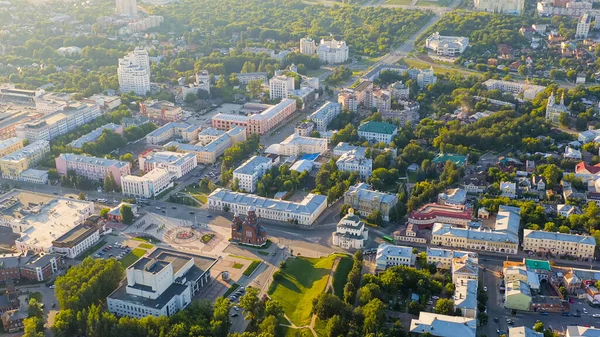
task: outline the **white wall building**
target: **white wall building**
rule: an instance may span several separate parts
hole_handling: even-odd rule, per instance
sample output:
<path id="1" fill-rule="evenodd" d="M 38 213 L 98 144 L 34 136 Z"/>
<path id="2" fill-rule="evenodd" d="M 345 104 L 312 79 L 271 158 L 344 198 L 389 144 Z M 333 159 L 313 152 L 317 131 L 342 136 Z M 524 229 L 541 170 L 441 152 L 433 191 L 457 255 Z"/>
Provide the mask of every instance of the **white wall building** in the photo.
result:
<path id="1" fill-rule="evenodd" d="M 318 138 L 304 137 L 292 134 L 279 144 L 279 155 L 290 156 L 296 156 L 300 154 L 309 154 L 322 153 L 327 151 L 327 140 L 322 138 Z"/>
<path id="2" fill-rule="evenodd" d="M 428 85 L 437 83 L 437 78 L 434 74 L 434 72 L 433 68 L 429 68 L 431 69 L 423 69 L 419 70 L 417 75 L 416 78 L 418 86 L 422 89 L 428 86 Z"/>
<path id="3" fill-rule="evenodd" d="M 481 11 L 496 13 L 514 14 L 518 15 L 522 13 L 524 9 L 525 1 L 523 0 L 474 0 L 474 9 Z"/>
<path id="4" fill-rule="evenodd" d="M 383 243 L 384 244 L 380 244 L 377 250 L 376 261 L 376 266 L 378 270 L 384 270 L 388 268 L 388 267 L 401 265 L 408 266 L 415 266 L 416 256 L 413 252 L 413 247 L 391 245 Z"/>
<path id="5" fill-rule="evenodd" d="M 305 38 L 301 38 L 300 41 L 300 53 L 308 55 L 314 55 L 317 51 L 317 47 L 316 42 L 312 39 L 307 37 Z"/>
<path id="6" fill-rule="evenodd" d="M 295 81 L 294 77 L 283 75 L 275 76 L 269 80 L 270 99 L 280 99 L 289 98 L 289 92 L 295 90 Z"/>
<path id="7" fill-rule="evenodd" d="M 308 194 L 301 202 L 295 202 L 265 198 L 256 195 L 234 192 L 220 188 L 212 192 L 208 198 L 208 203 L 209 209 L 222 211 L 226 210 L 233 213 L 246 214 L 250 207 L 254 207 L 256 211 L 257 216 L 268 219 L 286 222 L 296 222 L 301 225 L 311 225 L 327 207 L 327 197 L 322 195 Z"/>
<path id="8" fill-rule="evenodd" d="M 348 210 L 348 214 L 343 217 L 338 223 L 336 227 L 336 231 L 332 233 L 332 237 L 333 245 L 341 247 L 345 249 L 362 249 L 366 240 L 368 240 L 368 230 L 365 225 L 358 216 L 354 214 L 354 210 L 352 208 Z"/>
<path id="9" fill-rule="evenodd" d="M 116 0 L 116 14 L 131 17 L 137 17 L 137 1 L 135 0 Z"/>
<path id="10" fill-rule="evenodd" d="M 239 189 L 252 193 L 256 190 L 256 185 L 258 181 L 272 166 L 272 161 L 270 158 L 259 156 L 253 156 L 237 168 L 233 173 L 233 179 L 239 181 Z"/>
<path id="11" fill-rule="evenodd" d="M 157 152 L 153 151 L 149 153 L 143 153 L 138 157 L 140 169 L 145 172 L 149 172 L 157 168 L 164 168 L 178 179 L 182 177 L 197 167 L 197 158 L 194 154 L 188 153 L 181 153 L 166 151 L 159 151 Z"/>
<path id="12" fill-rule="evenodd" d="M 150 66 L 148 54 L 146 50 L 141 48 L 137 48 L 132 52 L 131 52 L 123 58 L 120 58 L 118 62 L 118 78 L 120 90 L 123 93 L 135 92 L 135 94 L 145 96 L 150 90 Z"/>
<path id="13" fill-rule="evenodd" d="M 70 230 L 52 242 L 52 252 L 62 255 L 69 258 L 74 258 L 81 254 L 99 242 L 100 238 L 100 228 L 97 227 L 80 224 Z"/>
<path id="14" fill-rule="evenodd" d="M 577 25 L 576 32 L 576 37 L 582 39 L 586 39 L 588 35 L 590 28 L 592 20 L 592 16 L 588 13 L 584 13 L 580 18 Z"/>
<path id="15" fill-rule="evenodd" d="M 426 48 L 433 50 L 437 55 L 448 56 L 456 56 L 464 52 L 468 46 L 469 42 L 469 39 L 465 37 L 449 36 L 441 36 L 438 32 L 434 33 L 426 39 Z"/>
<path id="16" fill-rule="evenodd" d="M 156 168 L 141 177 L 132 175 L 128 175 L 121 178 L 121 182 L 122 194 L 125 196 L 147 198 L 151 198 L 159 194 L 173 186 L 173 181 L 176 177 L 164 168 Z"/>
<path id="17" fill-rule="evenodd" d="M 387 144 L 390 144 L 396 134 L 398 130 L 397 126 L 388 123 L 382 122 L 369 121 L 360 125 L 358 128 L 358 136 L 366 138 L 370 142 L 376 143 L 383 142 Z"/>
<path id="18" fill-rule="evenodd" d="M 537 95 L 539 93 L 545 90 L 547 88 L 544 86 L 534 85 L 527 83 L 523 83 L 500 80 L 493 79 L 489 79 L 482 83 L 487 87 L 488 90 L 498 90 L 502 92 L 507 92 L 515 94 L 523 94 L 523 98 L 529 100 L 533 100 Z"/>
<path id="19" fill-rule="evenodd" d="M 39 184 L 47 184 L 48 182 L 48 171 L 44 170 L 31 169 L 27 169 L 20 174 L 19 180 L 22 181 Z"/>
<path id="20" fill-rule="evenodd" d="M 328 40 L 322 39 L 319 46 L 317 48 L 317 53 L 320 60 L 325 63 L 330 64 L 337 64 L 346 62 L 348 60 L 349 52 L 349 48 L 344 41 L 338 41 L 334 39 Z"/>
<path id="21" fill-rule="evenodd" d="M 341 104 L 332 102 L 328 101 L 313 113 L 308 118 L 315 123 L 317 131 L 326 131 L 329 124 L 341 111 Z"/>
<path id="22" fill-rule="evenodd" d="M 365 180 L 371 176 L 373 163 L 372 159 L 366 157 L 355 150 L 353 150 L 343 154 L 336 162 L 337 168 L 341 171 L 353 172 L 357 172 L 361 179 Z"/>

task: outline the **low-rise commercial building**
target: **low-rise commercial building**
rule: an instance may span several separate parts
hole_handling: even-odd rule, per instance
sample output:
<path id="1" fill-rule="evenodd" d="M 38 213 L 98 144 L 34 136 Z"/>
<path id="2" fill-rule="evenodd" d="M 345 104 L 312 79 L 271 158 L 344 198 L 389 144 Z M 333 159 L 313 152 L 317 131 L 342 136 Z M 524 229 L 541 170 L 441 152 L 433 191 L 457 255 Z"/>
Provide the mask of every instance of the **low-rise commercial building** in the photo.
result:
<path id="1" fill-rule="evenodd" d="M 383 243 L 378 246 L 376 257 L 376 268 L 379 270 L 384 270 L 388 268 L 388 267 L 401 265 L 408 266 L 414 266 L 416 260 L 416 256 L 413 252 L 413 248 L 408 246 L 401 246 L 391 245 Z"/>
<path id="2" fill-rule="evenodd" d="M 580 258 L 593 258 L 596 244 L 594 237 L 590 236 L 569 234 L 525 229 L 523 233 L 523 250 L 530 251 L 548 253 L 562 255 L 567 255 Z"/>
<path id="3" fill-rule="evenodd" d="M 373 162 L 371 158 L 366 158 L 362 152 L 358 150 L 351 150 L 353 151 L 346 152 L 341 155 L 336 162 L 337 170 L 348 172 L 357 172 L 360 178 L 363 180 L 365 180 L 372 175 L 372 166 Z"/>
<path id="4" fill-rule="evenodd" d="M 84 143 L 91 142 L 95 142 L 103 133 L 106 129 L 119 134 L 123 136 L 124 130 L 123 126 L 113 123 L 108 123 L 75 140 L 70 143 L 69 142 L 69 146 L 76 148 L 82 148 Z"/>
<path id="5" fill-rule="evenodd" d="M 390 221 L 390 212 L 395 207 L 398 202 L 398 198 L 397 195 L 377 191 L 373 190 L 371 186 L 365 183 L 358 183 L 355 185 L 350 187 L 348 191 L 344 194 L 344 203 L 359 211 L 363 215 L 368 215 L 376 211 L 380 212 L 384 221 Z"/>
<path id="6" fill-rule="evenodd" d="M 120 185 L 121 183 L 121 178 L 131 174 L 131 164 L 127 162 L 110 159 L 87 156 L 69 153 L 62 153 L 55 160 L 57 172 L 61 176 L 66 176 L 68 171 L 73 171 L 78 175 L 82 176 L 95 181 L 103 181 L 108 175 L 112 175 L 116 183 Z"/>
<path id="7" fill-rule="evenodd" d="M 182 144 L 178 142 L 169 142 L 163 146 L 164 149 L 168 149 L 175 146 L 176 151 L 180 153 L 191 153 L 197 156 L 197 163 L 210 164 L 215 163 L 218 157 L 224 153 L 226 149 L 230 147 L 234 144 L 246 140 L 246 129 L 242 127 L 236 127 L 217 137 L 209 143 L 205 145 Z"/>
<path id="8" fill-rule="evenodd" d="M 80 224 L 70 230 L 53 241 L 52 240 L 53 252 L 69 258 L 74 258 L 95 245 L 100 240 L 100 230 L 98 227 Z"/>
<path id="9" fill-rule="evenodd" d="M 495 225 L 493 230 L 482 228 L 477 229 L 467 228 L 458 228 L 449 224 L 435 223 L 432 230 L 431 244 L 481 251 L 488 251 L 512 254 L 517 254 L 519 243 L 518 233 L 520 220 L 520 209 L 516 207 L 504 206 L 500 206 Z"/>
<path id="10" fill-rule="evenodd" d="M 30 251 L 0 255 L 0 263 L 2 266 L 2 273 L 0 273 L 0 281 L 5 282 L 8 280 L 17 280 L 24 279 L 36 282 L 42 282 L 49 279 L 58 272 L 64 261 L 59 255 L 47 253 L 33 253 Z"/>
<path id="11" fill-rule="evenodd" d="M 390 144 L 396 134 L 398 129 L 395 125 L 383 122 L 370 121 L 360 125 L 358 129 L 358 136 L 366 138 L 370 142 L 376 143 L 383 142 L 387 144 Z"/>
<path id="12" fill-rule="evenodd" d="M 146 142 L 149 144 L 158 144 L 167 140 L 174 137 L 180 138 L 184 141 L 190 142 L 196 140 L 198 136 L 201 127 L 198 125 L 194 125 L 186 123 L 167 123 L 161 127 L 149 133 L 146 137 Z"/>
<path id="13" fill-rule="evenodd" d="M 452 263 L 455 258 L 459 258 L 467 255 L 469 260 L 475 262 L 473 263 L 478 263 L 478 254 L 470 252 L 454 250 L 445 249 L 441 248 L 428 247 L 426 252 L 427 258 L 427 263 L 431 263 L 435 264 L 438 269 L 443 269 L 450 270 L 452 267 Z"/>
<path id="14" fill-rule="evenodd" d="M 169 188 L 173 187 L 176 176 L 164 168 L 156 168 L 140 177 L 139 176 L 129 175 L 122 177 L 121 183 L 122 195 L 127 196 L 145 198 L 151 198 L 158 195 Z"/>
<path id="15" fill-rule="evenodd" d="M 12 138 L 5 139 L 1 141 L 0 142 L 0 158 L 5 156 L 18 150 L 23 148 L 23 140 L 19 138 L 15 137 L 10 137 Z"/>
<path id="16" fill-rule="evenodd" d="M 336 231 L 332 233 L 332 237 L 333 245 L 348 249 L 362 249 L 366 240 L 368 240 L 368 230 L 365 225 L 358 216 L 354 214 L 354 210 L 351 207 L 348 212 L 338 223 L 336 227 Z"/>
<path id="17" fill-rule="evenodd" d="M 308 118 L 315 123 L 317 131 L 326 131 L 329 124 L 341 111 L 341 105 L 338 103 L 331 102 L 327 102 L 324 104 L 313 113 Z"/>
<path id="18" fill-rule="evenodd" d="M 522 281 L 514 281 L 514 282 L 506 284 L 505 293 L 505 302 L 504 304 L 505 308 L 510 309 L 529 311 L 531 307 L 532 297 L 530 289 L 527 283 Z"/>
<path id="19" fill-rule="evenodd" d="M 472 318 L 476 318 L 478 309 L 477 308 L 478 303 L 477 299 L 478 281 L 476 280 L 470 279 L 463 282 L 457 282 L 455 285 L 455 290 L 453 298 L 455 310 L 460 310 L 463 317 Z"/>
<path id="20" fill-rule="evenodd" d="M 462 227 L 466 227 L 472 220 L 472 209 L 464 209 L 456 208 L 444 205 L 434 204 L 426 204 L 418 209 L 413 211 L 409 214 L 408 221 L 409 223 L 417 225 L 422 229 L 426 228 L 431 229 L 435 223 L 441 223 L 450 224 Z"/>
<path id="21" fill-rule="evenodd" d="M 136 204 L 125 203 L 123 202 L 118 205 L 110 210 L 107 214 L 107 220 L 117 222 L 121 222 L 123 221 L 123 217 L 121 213 L 121 210 L 123 206 L 127 206 L 131 208 L 134 218 L 138 213 L 138 208 Z"/>
<path id="22" fill-rule="evenodd" d="M 258 181 L 272 166 L 272 161 L 270 158 L 259 156 L 253 156 L 233 171 L 233 179 L 238 182 L 239 189 L 252 193 L 256 190 L 256 185 Z"/>
<path id="23" fill-rule="evenodd" d="M 327 151 L 327 140 L 320 138 L 304 137 L 292 134 L 279 144 L 279 150 L 277 154 L 287 156 L 297 156 L 301 154 L 311 154 L 322 153 Z"/>
<path id="24" fill-rule="evenodd" d="M 477 320 L 473 318 L 437 314 L 421 311 L 418 319 L 412 319 L 409 331 L 413 334 L 421 334 L 428 333 L 433 336 L 440 337 L 454 337 L 458 336 L 465 337 L 476 337 Z"/>
<path id="25" fill-rule="evenodd" d="M 197 158 L 194 154 L 188 153 L 182 153 L 167 151 L 151 151 L 140 154 L 139 161 L 140 171 L 149 172 L 157 168 L 163 168 L 173 175 L 177 178 L 181 178 L 197 167 Z"/>
<path id="26" fill-rule="evenodd" d="M 258 216 L 267 219 L 288 222 L 292 222 L 303 225 L 312 225 L 327 206 L 327 197 L 322 195 L 308 194 L 301 202 L 294 202 L 283 200 L 278 200 L 261 197 L 256 195 L 234 192 L 220 188 L 212 192 L 208 198 L 208 205 L 209 209 L 231 212 L 240 214 L 247 213 L 250 207 L 254 207 Z"/>
<path id="27" fill-rule="evenodd" d="M 32 183 L 41 184 L 47 184 L 48 182 L 48 171 L 44 170 L 31 169 L 27 169 L 21 173 L 18 180 Z"/>
<path id="28" fill-rule="evenodd" d="M 137 318 L 142 318 L 148 316 L 171 316 L 184 309 L 192 302 L 192 298 L 202 290 L 210 281 L 210 270 L 217 262 L 217 258 L 198 255 L 162 248 L 157 248 L 150 255 L 141 258 L 126 269 L 126 279 L 107 299 L 108 311 L 118 316 L 127 316 Z"/>
<path id="29" fill-rule="evenodd" d="M 164 122 L 175 122 L 180 120 L 183 115 L 183 111 L 181 107 L 177 106 L 173 103 L 168 101 L 161 101 L 154 100 L 140 103 L 140 114 L 147 117 L 151 120 L 159 121 Z"/>
<path id="30" fill-rule="evenodd" d="M 0 170 L 2 173 L 2 177 L 8 179 L 19 179 L 21 173 L 27 170 L 38 163 L 42 159 L 50 154 L 50 143 L 45 140 L 38 140 L 18 150 L 0 158 Z"/>
<path id="31" fill-rule="evenodd" d="M 448 56 L 456 56 L 463 53 L 467 48 L 469 43 L 469 39 L 465 37 L 449 36 L 442 36 L 438 32 L 434 33 L 426 39 L 425 47 L 434 51 L 437 55 Z"/>

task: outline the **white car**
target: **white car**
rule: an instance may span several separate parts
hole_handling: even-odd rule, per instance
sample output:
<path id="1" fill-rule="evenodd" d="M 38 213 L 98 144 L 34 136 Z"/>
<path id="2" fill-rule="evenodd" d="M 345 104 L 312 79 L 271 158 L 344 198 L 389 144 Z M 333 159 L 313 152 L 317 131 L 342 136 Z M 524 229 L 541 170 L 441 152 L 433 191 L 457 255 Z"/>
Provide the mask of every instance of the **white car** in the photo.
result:
<path id="1" fill-rule="evenodd" d="M 582 310 L 584 314 L 588 314 L 588 312 L 586 308 L 583 308 Z"/>
<path id="2" fill-rule="evenodd" d="M 595 318 L 600 318 L 600 314 L 593 314 L 592 317 Z"/>
<path id="3" fill-rule="evenodd" d="M 487 291 L 487 287 L 485 286 L 483 287 L 484 291 L 488 292 Z"/>

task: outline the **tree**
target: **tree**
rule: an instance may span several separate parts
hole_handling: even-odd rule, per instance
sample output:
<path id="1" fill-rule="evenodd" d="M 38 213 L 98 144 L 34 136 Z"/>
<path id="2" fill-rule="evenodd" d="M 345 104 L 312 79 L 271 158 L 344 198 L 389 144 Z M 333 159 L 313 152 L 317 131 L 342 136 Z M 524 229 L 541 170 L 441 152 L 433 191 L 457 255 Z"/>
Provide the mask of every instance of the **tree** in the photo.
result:
<path id="1" fill-rule="evenodd" d="M 115 178 L 111 172 L 107 172 L 104 179 L 104 190 L 110 192 L 116 192 L 120 191 L 120 187 L 116 182 Z"/>
<path id="2" fill-rule="evenodd" d="M 23 337 L 44 337 L 45 335 L 43 331 L 43 326 L 44 322 L 43 319 L 41 319 L 37 317 L 30 317 L 32 318 L 27 318 L 23 321 L 24 331 Z M 42 327 L 40 330 L 40 326 Z"/>
<path id="3" fill-rule="evenodd" d="M 567 226 L 563 225 L 559 227 L 558 230 L 561 233 L 569 234 L 570 232 L 570 228 Z"/>
<path id="4" fill-rule="evenodd" d="M 44 316 L 44 312 L 41 306 L 41 302 L 40 304 L 35 298 L 31 298 L 29 302 L 28 313 L 28 317 L 31 318 L 35 317 L 40 319 L 43 320 Z"/>
<path id="5" fill-rule="evenodd" d="M 244 295 L 241 297 L 238 305 L 242 308 L 245 316 L 245 319 L 250 321 L 251 326 L 256 327 L 258 323 L 258 321 L 262 316 L 264 309 L 264 303 L 259 299 L 258 295 L 259 293 L 257 289 L 252 287 L 249 287 Z"/>
<path id="6" fill-rule="evenodd" d="M 108 214 L 110 211 L 110 209 L 105 207 L 101 209 L 99 213 L 100 216 L 106 219 Z"/>
<path id="7" fill-rule="evenodd" d="M 566 112 L 562 112 L 559 116 L 558 121 L 560 125 L 565 127 L 569 127 L 569 118 L 567 113 Z"/>
<path id="8" fill-rule="evenodd" d="M 80 192 L 78 196 L 78 199 L 81 200 L 86 200 L 86 196 L 84 192 Z"/>
<path id="9" fill-rule="evenodd" d="M 312 311 L 322 320 L 327 320 L 334 316 L 342 313 L 345 307 L 344 303 L 336 296 L 328 293 L 320 293 L 317 297 L 313 299 L 313 307 Z"/>
<path id="10" fill-rule="evenodd" d="M 537 332 L 543 332 L 544 330 L 544 326 L 543 322 L 539 321 L 535 323 L 533 327 L 533 330 Z"/>
<path id="11" fill-rule="evenodd" d="M 409 313 L 413 314 L 414 315 L 419 315 L 422 309 L 420 304 L 416 301 L 411 301 L 409 304 L 409 310 L 408 308 Z"/>
<path id="12" fill-rule="evenodd" d="M 136 160 L 135 159 L 131 153 L 127 153 L 125 154 L 120 156 L 118 160 L 125 161 L 132 163 Z"/>
<path id="13" fill-rule="evenodd" d="M 187 93 L 184 99 L 185 103 L 190 104 L 198 100 L 198 97 L 196 93 L 190 92 L 188 93 Z"/>
<path id="14" fill-rule="evenodd" d="M 451 300 L 442 298 L 437 301 L 435 308 L 435 312 L 439 314 L 446 315 L 453 315 L 454 311 L 454 302 Z"/>
<path id="15" fill-rule="evenodd" d="M 374 299 L 364 306 L 362 311 L 364 316 L 364 333 L 367 334 L 373 333 L 375 336 L 385 328 L 386 316 L 385 310 L 386 306 L 379 298 Z"/>
<path id="16" fill-rule="evenodd" d="M 230 302 L 228 298 L 219 297 L 215 302 L 213 309 L 213 317 L 210 323 L 211 329 L 214 337 L 227 337 L 229 330 L 231 326 L 231 322 L 229 314 Z"/>
<path id="17" fill-rule="evenodd" d="M 251 80 L 247 85 L 247 90 L 252 98 L 256 98 L 260 96 L 260 94 L 264 91 L 263 87 L 264 83 L 260 80 Z"/>
<path id="18" fill-rule="evenodd" d="M 544 226 L 544 231 L 551 232 L 556 232 L 558 229 L 555 223 L 551 222 L 547 222 Z"/>
<path id="19" fill-rule="evenodd" d="M 284 189 L 287 191 L 292 191 L 294 189 L 294 185 L 291 180 L 286 180 L 284 183 Z"/>
<path id="20" fill-rule="evenodd" d="M 134 218 L 134 214 L 130 205 L 123 204 L 120 209 L 121 218 L 123 223 L 128 225 L 132 223 L 133 223 Z"/>
<path id="21" fill-rule="evenodd" d="M 59 175 L 56 169 L 49 169 L 48 172 L 48 179 L 54 181 L 59 179 Z"/>
<path id="22" fill-rule="evenodd" d="M 326 336 L 329 337 L 342 337 L 346 335 L 347 328 L 347 324 L 343 321 L 339 315 L 333 315 L 327 322 L 326 329 Z"/>
<path id="23" fill-rule="evenodd" d="M 374 211 L 366 217 L 366 220 L 373 224 L 380 226 L 381 226 L 383 222 L 383 218 L 382 213 L 378 210 L 376 210 Z"/>

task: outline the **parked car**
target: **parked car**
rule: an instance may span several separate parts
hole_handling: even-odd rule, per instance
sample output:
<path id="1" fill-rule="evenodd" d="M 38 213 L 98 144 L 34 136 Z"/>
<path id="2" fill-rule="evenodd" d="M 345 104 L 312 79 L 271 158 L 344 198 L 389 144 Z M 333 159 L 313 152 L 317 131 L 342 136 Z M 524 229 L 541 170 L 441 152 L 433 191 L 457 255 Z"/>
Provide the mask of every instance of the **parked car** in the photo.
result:
<path id="1" fill-rule="evenodd" d="M 579 313 L 574 313 L 570 316 L 575 317 L 581 317 L 581 314 Z"/>
<path id="2" fill-rule="evenodd" d="M 584 314 L 588 314 L 588 312 L 586 308 L 583 308 L 582 310 Z"/>
<path id="3" fill-rule="evenodd" d="M 236 317 L 240 315 L 238 313 L 234 313 L 230 316 L 232 317 Z"/>
<path id="4" fill-rule="evenodd" d="M 483 287 L 484 291 L 488 292 L 487 291 L 487 287 L 485 286 Z"/>
<path id="5" fill-rule="evenodd" d="M 570 314 L 569 312 L 564 312 L 560 315 L 567 317 L 571 315 Z"/>
<path id="6" fill-rule="evenodd" d="M 539 313 L 542 315 L 549 315 L 548 312 L 543 311 Z"/>
<path id="7" fill-rule="evenodd" d="M 498 317 L 494 317 L 494 322 L 497 322 L 495 323 L 499 322 L 499 318 Z"/>
<path id="8" fill-rule="evenodd" d="M 193 211 L 189 211 L 189 214 L 195 214 L 195 212 Z"/>
<path id="9" fill-rule="evenodd" d="M 592 317 L 595 318 L 600 318 L 600 314 L 593 314 Z"/>

